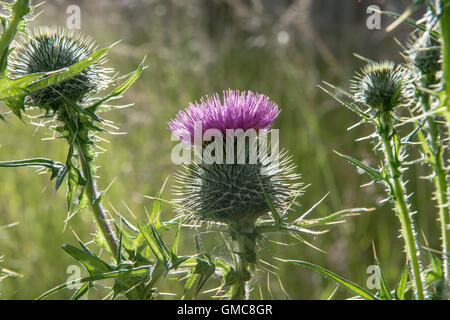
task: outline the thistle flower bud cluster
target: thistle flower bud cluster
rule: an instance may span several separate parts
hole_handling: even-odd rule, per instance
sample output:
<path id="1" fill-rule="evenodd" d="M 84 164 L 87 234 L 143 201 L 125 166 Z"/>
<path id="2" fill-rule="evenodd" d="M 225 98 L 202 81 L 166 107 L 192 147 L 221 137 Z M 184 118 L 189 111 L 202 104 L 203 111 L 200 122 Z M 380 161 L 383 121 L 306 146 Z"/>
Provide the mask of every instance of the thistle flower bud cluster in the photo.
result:
<path id="1" fill-rule="evenodd" d="M 411 76 L 407 69 L 390 61 L 385 61 L 378 63 L 370 63 L 363 67 L 360 74 L 357 74 L 351 83 L 352 90 L 356 101 L 366 105 L 373 109 L 383 112 L 390 112 L 395 108 L 406 104 L 410 101 L 411 97 L 414 92 Z"/>
<path id="2" fill-rule="evenodd" d="M 93 40 L 75 30 L 53 27 L 40 27 L 30 32 L 20 40 L 16 49 L 10 57 L 9 68 L 11 78 L 17 78 L 36 73 L 45 73 L 59 70 L 70 67 L 93 54 L 96 50 L 96 46 Z M 92 95 L 106 86 L 109 80 L 107 74 L 110 70 L 101 66 L 105 59 L 101 59 L 83 70 L 75 76 L 67 80 L 32 93 L 27 97 L 28 104 L 49 110 L 57 111 L 63 102 L 67 99 L 76 103 L 80 102 L 87 97 Z"/>

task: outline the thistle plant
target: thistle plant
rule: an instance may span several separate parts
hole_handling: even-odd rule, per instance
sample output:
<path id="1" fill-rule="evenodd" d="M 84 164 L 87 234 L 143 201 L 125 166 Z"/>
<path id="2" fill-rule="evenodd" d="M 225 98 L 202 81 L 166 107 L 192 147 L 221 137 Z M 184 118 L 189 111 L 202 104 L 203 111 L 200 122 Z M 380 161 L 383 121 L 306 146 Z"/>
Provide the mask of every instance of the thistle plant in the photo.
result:
<path id="1" fill-rule="evenodd" d="M 177 193 L 181 213 L 187 212 L 200 220 L 223 223 L 227 225 L 235 245 L 238 264 L 236 268 L 238 279 L 232 289 L 232 297 L 238 299 L 248 298 L 246 284 L 250 278 L 250 272 L 256 262 L 256 242 L 258 235 L 255 231 L 257 219 L 269 211 L 268 200 L 274 205 L 277 211 L 284 212 L 301 193 L 301 185 L 294 182 L 300 177 L 292 173 L 293 167 L 288 159 L 283 159 L 278 167 L 274 166 L 270 158 L 257 159 L 256 163 L 249 163 L 251 150 L 258 146 L 255 141 L 240 145 L 233 139 L 226 138 L 223 144 L 226 154 L 227 148 L 233 153 L 231 162 L 224 163 L 223 159 L 217 163 L 200 163 L 186 166 L 185 171 L 178 175 L 179 186 Z M 279 113 L 278 106 L 263 95 L 229 90 L 225 93 L 222 104 L 218 95 L 211 98 L 202 99 L 200 103 L 192 104 L 178 114 L 176 119 L 170 122 L 169 126 L 175 134 L 181 137 L 194 137 L 195 126 L 200 123 L 203 130 L 216 129 L 223 134 L 228 129 L 255 130 L 268 128 Z M 243 164 L 238 163 L 239 157 L 245 160 Z"/>
<path id="2" fill-rule="evenodd" d="M 74 135 L 74 127 L 70 128 L 68 122 L 73 121 L 75 111 L 70 111 L 69 104 L 75 104 L 94 89 L 93 83 L 100 83 L 100 78 L 104 78 L 101 70 L 94 71 L 96 63 L 104 57 L 106 50 L 99 51 L 94 53 L 91 45 L 80 37 L 61 30 L 42 29 L 25 39 L 21 45 L 13 51 L 11 47 L 14 37 L 19 30 L 24 30 L 25 16 L 33 10 L 28 1 L 19 0 L 11 4 L 2 4 L 7 8 L 11 10 L 12 14 L 9 18 L 3 17 L 4 31 L 0 40 L 0 48 L 3 55 L 1 67 L 2 95 L 1 99 L 11 110 L 14 114 L 21 118 L 26 105 L 46 109 L 45 116 L 50 117 L 55 115 L 58 120 L 64 123 L 64 127 L 59 127 L 54 130 L 66 131 L 65 137 L 70 140 L 70 134 Z M 70 204 L 74 193 L 74 179 L 77 179 L 77 173 L 71 165 L 74 151 L 72 146 L 66 167 L 57 162 L 42 158 L 2 162 L 0 166 L 7 167 L 27 166 L 48 168 L 52 170 L 52 178 L 58 177 L 57 188 L 66 175 L 70 171 L 68 200 Z M 86 110 L 80 113 L 95 115 L 93 111 Z M 75 96 L 70 94 L 71 88 L 75 88 Z M 54 110 L 52 115 L 48 112 L 50 107 Z M 84 148 L 86 149 L 90 141 L 86 141 Z M 89 135 L 86 130 L 83 130 L 85 137 Z M 16 56 L 11 56 L 10 52 L 16 52 Z M 8 76 L 7 66 L 11 71 Z M 78 132 L 83 127 L 76 127 Z M 90 69 L 91 77 L 87 78 Z M 90 170 L 86 167 L 85 174 Z M 114 245 L 110 240 L 111 249 Z M 91 194 L 96 194 L 94 189 Z M 74 142 L 79 145 L 78 141 Z"/>
<path id="3" fill-rule="evenodd" d="M 374 168 L 350 156 L 338 154 L 369 175 L 373 183 L 381 181 L 387 188 L 388 199 L 393 203 L 395 212 L 400 221 L 402 236 L 406 253 L 407 263 L 402 272 L 396 288 L 390 291 L 375 253 L 375 259 L 380 268 L 381 286 L 376 296 L 355 284 L 325 269 L 306 263 L 299 263 L 324 274 L 366 299 L 405 299 L 405 294 L 409 286 L 413 287 L 416 299 L 434 298 L 445 299 L 447 295 L 448 277 L 448 234 L 449 230 L 448 201 L 448 170 L 446 157 L 447 141 L 445 130 L 448 125 L 442 118 L 448 118 L 446 87 L 442 84 L 450 74 L 443 63 L 449 55 L 444 48 L 443 60 L 441 53 L 441 43 L 448 42 L 448 1 L 426 1 L 427 11 L 421 25 L 408 17 L 420 6 L 417 0 L 402 14 L 383 12 L 384 14 L 398 18 L 387 30 L 391 30 L 404 21 L 416 28 L 412 39 L 404 49 L 405 65 L 400 65 L 387 61 L 379 63 L 360 57 L 368 63 L 352 82 L 352 93 L 325 83 L 334 93 L 322 87 L 323 90 L 335 98 L 338 102 L 359 115 L 362 119 L 357 125 L 369 123 L 375 127 L 375 132 L 362 140 L 376 139 L 375 150 L 381 151 L 383 158 L 380 168 Z M 404 176 L 408 167 L 418 163 L 425 163 L 434 171 L 429 179 L 434 181 L 439 220 L 441 225 L 442 262 L 434 256 L 435 250 L 427 249 L 432 264 L 427 269 L 423 268 L 417 238 L 412 210 L 408 201 L 411 196 L 407 194 Z M 418 143 L 424 155 L 419 160 L 406 161 L 409 155 L 409 148 L 414 148 Z M 399 128 L 414 123 L 416 128 L 400 139 Z M 406 118 L 399 115 L 397 109 L 407 110 L 412 117 Z M 412 142 L 415 136 L 419 137 L 419 143 Z M 436 26 L 441 21 L 441 34 Z M 412 281 L 408 286 L 409 271 Z"/>
<path id="4" fill-rule="evenodd" d="M 97 225 L 111 252 L 117 255 L 117 240 L 107 220 L 94 179 L 95 169 L 93 162 L 96 155 L 95 146 L 96 133 L 104 130 L 96 126 L 94 122 L 103 122 L 96 114 L 97 103 L 89 99 L 108 84 L 109 80 L 106 74 L 108 70 L 100 66 L 106 57 L 102 54 L 95 62 L 70 79 L 38 91 L 34 92 L 27 96 L 26 104 L 39 108 L 46 113 L 42 116 L 56 120 L 57 125 L 53 129 L 61 134 L 67 141 L 69 145 L 69 152 L 64 170 L 59 177 L 58 184 L 63 176 L 68 173 L 68 192 L 67 202 L 70 210 L 76 189 L 80 186 L 79 197 L 76 210 L 81 210 L 86 197 Z M 31 32 L 20 44 L 10 61 L 10 72 L 12 79 L 40 72 L 51 72 L 72 66 L 94 54 L 96 48 L 93 41 L 75 31 L 63 29 L 43 27 Z"/>
<path id="5" fill-rule="evenodd" d="M 71 285 L 82 284 L 71 299 L 80 299 L 99 281 L 113 279 L 114 283 L 108 296 L 114 298 L 123 295 L 130 299 L 152 299 L 159 295 L 158 286 L 167 274 L 184 262 L 188 271 L 195 271 L 197 259 L 176 255 L 178 232 L 170 249 L 161 240 L 161 232 L 178 225 L 178 221 L 160 222 L 160 204 L 157 200 L 148 223 L 142 223 L 136 219 L 137 227 L 120 215 L 120 224 L 109 220 L 102 202 L 104 194 L 97 191 L 95 157 L 100 149 L 98 142 L 104 140 L 98 134 L 115 133 L 108 130 L 114 127 L 111 122 L 99 116 L 104 112 L 121 107 L 110 104 L 110 100 L 120 97 L 137 79 L 144 69 L 143 63 L 132 73 L 121 78 L 107 76 L 112 70 L 102 67 L 110 47 L 98 50 L 91 39 L 77 32 L 55 27 L 41 27 L 31 32 L 25 32 L 23 17 L 31 11 L 28 1 L 20 0 L 11 5 L 3 4 L 13 11 L 9 18 L 3 17 L 4 31 L 0 40 L 3 56 L 2 60 L 1 99 L 10 109 L 12 113 L 21 118 L 38 118 L 45 126 L 54 131 L 56 138 L 63 138 L 67 141 L 69 150 L 65 163 L 45 158 L 38 158 L 0 162 L 0 167 L 31 167 L 49 171 L 52 179 L 56 179 L 56 190 L 67 180 L 67 208 L 70 216 L 89 208 L 97 226 L 99 236 L 94 239 L 109 251 L 108 261 L 104 261 L 79 239 L 80 249 L 68 244 L 64 245 L 62 249 L 86 267 L 89 276 L 62 284 L 42 294 L 40 299 Z M 24 31 L 23 38 L 15 43 L 16 47 L 12 50 L 13 37 L 19 30 Z M 114 84 L 116 88 L 105 94 L 101 91 Z M 7 59 L 11 52 L 15 52 L 7 64 Z M 7 271 L 13 273 L 1 268 L 2 274 Z"/>
<path id="6" fill-rule="evenodd" d="M 69 149 L 65 164 L 44 158 L 40 158 L 1 162 L 0 167 L 36 167 L 50 170 L 52 174 L 51 178 L 56 180 L 57 190 L 66 178 L 67 182 L 67 209 L 75 214 L 89 206 L 101 237 L 100 242 L 104 243 L 115 258 L 118 254 L 118 241 L 110 224 L 102 204 L 103 195 L 97 190 L 95 178 L 95 166 L 93 162 L 98 152 L 97 144 L 100 140 L 98 133 L 107 133 L 110 122 L 101 118 L 99 114 L 116 107 L 105 103 L 123 94 L 138 77 L 144 68 L 143 64 L 121 84 L 101 98 L 98 93 L 119 79 L 111 79 L 108 75 L 112 70 L 102 66 L 106 59 L 106 55 L 110 48 L 98 49 L 92 40 L 78 32 L 55 27 L 41 27 L 31 32 L 27 32 L 18 43 L 8 62 L 8 81 L 28 85 L 14 96 L 10 96 L 6 102 L 14 114 L 21 118 L 26 108 L 28 117 L 29 110 L 36 110 L 40 113 L 38 117 L 52 130 L 67 141 Z M 11 6 L 14 13 L 20 8 L 27 14 L 30 9 L 27 1 L 18 1 Z M 7 32 L 2 37 L 9 36 Z"/>
<path id="7" fill-rule="evenodd" d="M 84 266 L 88 275 L 62 284 L 42 294 L 40 299 L 75 284 L 81 284 L 71 299 L 79 299 L 99 283 L 112 283 L 105 298 L 157 299 L 165 294 L 165 282 L 183 281 L 184 291 L 169 294 L 186 299 L 195 298 L 200 294 L 222 299 L 249 299 L 255 296 L 253 288 L 258 287 L 262 296 L 259 274 L 274 266 L 262 259 L 264 246 L 272 233 L 280 233 L 314 248 L 304 237 L 305 233 L 316 235 L 326 232 L 329 225 L 341 222 L 348 216 L 373 210 L 364 208 L 342 210 L 321 218 L 306 218 L 327 196 L 303 213 L 297 213 L 298 202 L 305 190 L 292 158 L 284 151 L 279 152 L 278 131 L 272 125 L 282 110 L 267 96 L 249 91 L 227 90 L 221 95 L 206 96 L 182 109 L 168 125 L 173 134 L 194 156 L 193 161 L 184 163 L 176 174 L 173 186 L 174 200 L 162 200 L 163 187 L 156 197 L 146 196 L 154 201 L 152 211 L 145 210 L 149 221 L 142 221 L 127 207 L 132 219 L 126 218 L 112 204 L 106 209 L 103 202 L 106 192 L 98 189 L 97 155 L 103 150 L 100 145 L 104 134 L 115 134 L 113 124 L 102 116 L 104 112 L 120 107 L 111 105 L 111 100 L 120 97 L 137 79 L 144 69 L 143 63 L 135 71 L 124 77 L 111 76 L 114 69 L 104 67 L 110 48 L 98 49 L 93 40 L 77 31 L 54 27 L 25 28 L 32 9 L 28 0 L 18 0 L 10 4 L 2 4 L 11 13 L 1 17 L 3 32 L 0 38 L 0 99 L 19 119 L 39 119 L 40 125 L 51 130 L 54 137 L 67 141 L 68 155 L 62 162 L 42 157 L 30 159 L 0 162 L 0 167 L 31 167 L 49 171 L 57 189 L 65 182 L 68 217 L 88 209 L 97 227 L 96 243 L 107 251 L 100 255 L 78 238 L 79 248 L 66 243 L 62 249 Z M 448 298 L 450 234 L 448 163 L 448 120 L 450 116 L 450 0 L 423 1 L 415 1 L 403 14 L 383 13 L 397 18 L 394 27 L 404 21 L 415 27 L 414 35 L 403 51 L 405 65 L 388 61 L 376 62 L 363 58 L 367 63 L 351 82 L 351 91 L 347 92 L 328 84 L 322 89 L 362 119 L 357 125 L 368 124 L 376 131 L 361 140 L 372 139 L 379 166 L 375 168 L 353 157 L 337 153 L 371 177 L 370 183 L 380 183 L 386 187 L 387 200 L 399 221 L 405 256 L 405 263 L 395 288 L 390 290 L 374 248 L 374 258 L 380 272 L 380 287 L 376 294 L 324 268 L 304 261 L 273 257 L 276 261 L 305 266 L 334 280 L 364 299 L 407 299 L 411 292 L 419 299 Z M 416 213 L 411 205 L 406 175 L 408 169 L 417 164 L 425 164 L 433 173 L 426 179 L 433 183 L 442 244 L 440 250 L 429 249 L 425 235 L 421 246 L 416 231 Z M 179 244 L 184 233 L 193 234 L 196 253 L 189 255 L 179 253 Z M 162 219 L 162 205 L 165 201 L 173 206 L 177 215 L 167 222 Z M 421 22 L 410 19 L 411 13 L 424 3 L 428 10 Z M 203 235 L 212 232 L 221 239 L 221 243 L 209 243 L 214 251 L 203 245 Z M 17 274 L 0 266 L 0 279 Z M 422 158 L 410 160 L 411 155 L 420 148 Z M 425 266 L 422 251 L 429 253 L 430 264 Z M 277 273 L 283 297 L 289 297 Z M 104 93 L 113 84 L 112 92 Z M 217 253 L 218 247 L 227 249 Z"/>
<path id="8" fill-rule="evenodd" d="M 361 123 L 370 123 L 375 126 L 376 131 L 370 137 L 378 140 L 375 148 L 383 154 L 384 158 L 380 169 L 373 168 L 349 156 L 343 156 L 353 164 L 359 167 L 371 176 L 374 182 L 381 182 L 387 187 L 388 199 L 392 201 L 395 212 L 400 222 L 400 229 L 408 262 L 412 275 L 416 297 L 421 300 L 426 297 L 426 290 L 424 283 L 422 265 L 413 216 L 406 191 L 406 183 L 404 182 L 406 152 L 405 147 L 407 139 L 400 139 L 395 126 L 398 118 L 395 114 L 395 109 L 402 107 L 408 107 L 411 103 L 413 91 L 412 79 L 407 69 L 388 61 L 379 63 L 370 63 L 363 67 L 360 74 L 357 74 L 352 82 L 352 93 L 346 93 L 347 97 L 351 98 L 353 102 L 346 102 L 338 97 L 334 96 L 342 104 L 358 114 L 362 119 Z"/>
<path id="9" fill-rule="evenodd" d="M 100 66 L 104 53 L 95 62 L 72 78 L 27 95 L 26 104 L 44 111 L 43 118 L 54 119 L 57 124 L 53 129 L 61 134 L 69 143 L 69 153 L 64 169 L 58 173 L 57 187 L 68 173 L 68 208 L 72 206 L 72 199 L 79 185 L 83 187 L 80 193 L 80 204 L 83 197 L 87 198 L 97 224 L 111 251 L 117 253 L 117 244 L 111 229 L 108 224 L 96 190 L 92 162 L 95 156 L 94 145 L 94 131 L 102 131 L 95 126 L 93 122 L 100 119 L 95 114 L 95 110 L 88 111 L 88 105 L 81 106 L 78 104 L 89 102 L 85 99 L 95 94 L 97 88 L 103 87 L 108 80 Z M 10 62 L 10 74 L 13 79 L 41 72 L 50 72 L 70 67 L 94 54 L 94 46 L 89 40 L 74 32 L 55 28 L 39 28 L 28 35 L 20 44 Z"/>
<path id="10" fill-rule="evenodd" d="M 428 32 L 425 33 L 421 32 L 418 36 L 414 36 L 408 45 L 405 55 L 408 66 L 411 71 L 415 76 L 415 90 L 417 105 L 416 111 L 422 119 L 423 125 L 418 133 L 423 153 L 423 161 L 431 168 L 433 173 L 429 178 L 433 180 L 435 188 L 435 197 L 437 202 L 438 212 L 438 217 L 440 224 L 442 247 L 442 259 L 444 280 L 449 282 L 449 256 L 450 244 L 449 225 L 450 221 L 448 201 L 449 190 L 447 177 L 448 173 L 447 165 L 447 144 L 445 144 L 445 121 L 436 111 L 440 106 L 440 100 L 435 96 L 434 92 L 442 86 L 442 60 L 441 49 L 439 38 L 434 37 Z"/>
<path id="11" fill-rule="evenodd" d="M 375 112 L 374 121 L 377 136 L 378 136 L 385 159 L 382 170 L 385 175 L 384 181 L 388 187 L 388 191 L 395 204 L 395 211 L 400 221 L 402 236 L 405 242 L 405 251 L 411 266 L 417 299 L 424 299 L 426 295 L 422 275 L 422 268 L 414 223 L 406 191 L 406 186 L 403 180 L 405 155 L 404 145 L 398 135 L 394 126 L 394 118 L 393 113 L 394 109 L 406 103 L 411 92 L 411 83 L 407 72 L 389 62 L 379 64 L 371 64 L 364 68 L 360 77 L 359 75 L 354 83 L 355 97 L 356 101 L 368 106 Z"/>

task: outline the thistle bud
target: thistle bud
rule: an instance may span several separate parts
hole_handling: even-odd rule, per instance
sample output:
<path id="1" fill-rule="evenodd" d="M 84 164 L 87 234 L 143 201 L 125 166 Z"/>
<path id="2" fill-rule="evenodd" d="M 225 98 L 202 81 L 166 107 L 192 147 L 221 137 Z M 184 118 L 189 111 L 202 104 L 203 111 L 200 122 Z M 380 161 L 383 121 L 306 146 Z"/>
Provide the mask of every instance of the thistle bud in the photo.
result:
<path id="1" fill-rule="evenodd" d="M 53 27 L 40 27 L 30 33 L 19 42 L 16 49 L 11 56 L 9 63 L 10 77 L 13 79 L 36 73 L 56 71 L 71 66 L 88 57 L 95 52 L 96 46 L 91 39 L 74 30 L 65 29 Z M 67 80 L 30 94 L 27 98 L 28 104 L 49 110 L 57 111 L 64 101 L 64 97 L 74 102 L 80 102 L 85 98 L 92 95 L 97 91 L 106 86 L 109 79 L 107 75 L 108 69 L 101 67 L 103 60 L 95 63 L 83 70 L 75 76 Z"/>
<path id="2" fill-rule="evenodd" d="M 362 103 L 376 110 L 383 112 L 389 112 L 399 106 L 406 104 L 410 99 L 413 89 L 410 76 L 405 68 L 389 61 L 367 64 L 355 78 L 351 83 L 352 89 L 354 93 L 354 99 L 358 102 Z"/>
<path id="3" fill-rule="evenodd" d="M 441 70 L 442 64 L 442 57 L 441 50 L 440 41 L 428 35 L 422 33 L 418 37 L 414 37 L 407 45 L 406 56 L 407 60 L 410 64 L 416 68 L 424 75 L 432 75 L 436 73 Z"/>

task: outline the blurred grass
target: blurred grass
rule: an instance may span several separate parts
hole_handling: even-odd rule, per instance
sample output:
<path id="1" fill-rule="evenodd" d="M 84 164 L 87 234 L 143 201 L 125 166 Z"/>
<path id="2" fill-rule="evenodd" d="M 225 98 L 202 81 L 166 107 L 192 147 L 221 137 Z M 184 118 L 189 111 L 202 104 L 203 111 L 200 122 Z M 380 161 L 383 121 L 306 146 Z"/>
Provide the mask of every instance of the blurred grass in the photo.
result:
<path id="1" fill-rule="evenodd" d="M 123 38 L 123 42 L 113 49 L 108 65 L 123 73 L 128 73 L 136 67 L 144 55 L 148 55 L 147 63 L 150 67 L 124 98 L 123 103 L 136 103 L 131 108 L 113 112 L 108 116 L 128 135 L 106 136 L 111 143 L 102 145 L 109 150 L 98 158 L 100 187 L 104 188 L 117 178 L 105 197 L 105 206 L 111 210 L 111 205 L 125 213 L 125 203 L 139 217 L 145 218 L 145 208 L 153 204 L 142 195 L 156 195 L 166 177 L 177 169 L 170 161 L 171 143 L 167 123 L 182 107 L 204 95 L 231 88 L 259 91 L 269 95 L 283 110 L 273 127 L 280 129 L 281 144 L 292 155 L 305 184 L 312 184 L 300 200 L 299 211 L 305 211 L 330 191 L 330 195 L 315 213 L 316 217 L 349 207 L 377 207 L 376 212 L 350 219 L 347 223 L 333 227 L 328 234 L 306 238 L 327 253 L 321 253 L 302 244 L 281 247 L 268 241 L 261 250 L 261 258 L 277 265 L 284 287 L 293 299 L 324 299 L 333 292 L 336 284 L 309 270 L 274 262 L 273 257 L 305 260 L 327 268 L 365 286 L 368 266 L 373 264 L 372 241 L 375 245 L 387 279 L 393 287 L 401 271 L 404 262 L 397 220 L 388 206 L 378 204 L 384 197 L 383 189 L 377 186 L 359 188 L 369 180 L 333 153 L 332 149 L 361 158 L 376 166 L 376 160 L 367 141 L 356 143 L 355 139 L 368 133 L 368 128 L 360 128 L 347 132 L 347 128 L 355 123 L 356 117 L 339 106 L 316 86 L 323 80 L 347 87 L 353 71 L 361 64 L 351 54 L 356 51 L 373 59 L 388 58 L 399 59 L 392 35 L 404 39 L 409 29 L 400 29 L 389 37 L 381 30 L 366 30 L 364 3 L 356 5 L 354 1 L 341 1 L 357 13 L 355 20 L 330 20 L 319 28 L 306 19 L 288 21 L 289 14 L 296 14 L 304 1 L 298 1 L 300 7 L 263 8 L 252 6 L 244 19 L 228 4 L 234 1 L 74 1 L 82 8 L 82 31 L 93 36 L 102 47 Z M 75 262 L 59 247 L 64 243 L 77 244 L 72 229 L 84 241 L 89 241 L 94 228 L 88 212 L 73 217 L 64 232 L 64 189 L 55 194 L 53 183 L 49 183 L 47 175 L 37 175 L 26 169 L 9 170 L 1 169 L 0 174 L 0 226 L 18 222 L 14 228 L 0 229 L 0 254 L 5 256 L 4 265 L 24 276 L 20 278 L 8 278 L 2 282 L 2 299 L 32 299 L 68 278 L 67 267 Z M 67 150 L 64 141 L 40 141 L 50 133 L 9 117 L 8 122 L 0 124 L 0 160 L 4 160 L 43 156 L 63 161 Z M 410 170 L 409 192 L 415 192 L 414 207 L 419 210 L 418 229 L 429 235 L 437 234 L 435 211 L 427 182 L 417 178 L 425 173 L 423 167 Z M 44 4 L 42 14 L 32 24 L 37 25 L 49 23 L 66 24 L 65 1 Z M 184 250 L 193 251 L 192 235 L 185 231 Z M 327 10 L 327 1 L 321 1 L 323 12 L 315 13 L 318 17 L 335 14 Z M 171 207 L 163 206 L 163 219 L 173 217 Z M 173 280 L 164 291 L 179 291 L 179 284 Z M 339 65 L 332 64 L 317 39 L 324 43 L 327 51 Z M 73 292 L 67 290 L 50 298 L 69 298 Z M 272 290 L 280 295 L 276 277 L 270 279 Z M 349 293 L 340 289 L 334 298 L 347 298 Z M 101 298 L 103 293 L 100 287 L 90 298 Z M 431 247 L 438 247 L 437 238 L 429 239 Z M 288 240 L 275 235 L 274 240 L 283 242 Z M 206 234 L 204 238 L 214 240 L 214 235 Z M 170 198 L 169 187 L 163 196 Z"/>

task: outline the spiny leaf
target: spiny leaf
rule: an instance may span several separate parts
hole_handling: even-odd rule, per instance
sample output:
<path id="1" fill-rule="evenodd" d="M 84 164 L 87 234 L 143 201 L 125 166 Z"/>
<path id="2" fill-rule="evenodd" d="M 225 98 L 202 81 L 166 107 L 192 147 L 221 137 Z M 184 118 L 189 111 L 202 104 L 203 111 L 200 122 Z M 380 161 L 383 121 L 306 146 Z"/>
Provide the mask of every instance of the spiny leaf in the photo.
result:
<path id="1" fill-rule="evenodd" d="M 168 266 L 168 262 L 171 256 L 168 257 L 168 250 L 162 241 L 156 229 L 150 224 L 151 232 L 149 232 L 145 226 L 137 219 L 137 224 L 141 234 L 147 243 L 158 261 L 164 262 L 164 265 Z"/>
<path id="2" fill-rule="evenodd" d="M 144 64 L 145 58 L 144 59 L 137 69 L 127 78 L 127 80 L 115 89 L 105 97 L 101 99 L 91 106 L 88 107 L 87 110 L 94 112 L 98 109 L 97 108 L 107 101 L 115 97 L 119 97 L 120 96 L 127 91 L 130 86 L 138 79 L 142 72 L 145 68 Z"/>
<path id="3" fill-rule="evenodd" d="M 408 279 L 408 263 L 405 263 L 405 265 L 403 269 L 399 280 L 394 293 L 396 299 L 400 300 L 404 300 L 405 299 L 405 295 Z"/>
<path id="4" fill-rule="evenodd" d="M 72 206 L 74 197 L 78 188 L 78 176 L 75 167 L 71 166 L 69 170 L 67 182 L 67 192 L 66 196 L 67 210 L 70 211 Z"/>
<path id="5" fill-rule="evenodd" d="M 181 223 L 179 223 L 178 227 L 174 236 L 174 238 L 172 244 L 171 250 L 172 256 L 178 257 L 177 256 L 178 252 L 179 238 L 181 237 L 179 237 L 181 229 Z"/>
<path id="6" fill-rule="evenodd" d="M 326 276 L 334 280 L 340 284 L 354 292 L 364 298 L 368 300 L 376 300 L 378 299 L 368 291 L 357 285 L 339 276 L 332 272 L 320 267 L 310 263 L 302 261 L 294 260 L 289 260 L 277 259 L 283 262 L 302 265 L 311 269 L 317 271 Z"/>
<path id="7" fill-rule="evenodd" d="M 420 130 L 426 122 L 428 120 L 426 119 L 427 118 L 423 119 L 421 123 L 409 134 L 400 141 L 402 142 L 400 143 L 405 144 L 411 141 L 411 140 L 418 132 L 419 136 L 421 134 Z"/>
<path id="8" fill-rule="evenodd" d="M 350 103 L 345 101 L 340 98 L 335 94 L 331 93 L 330 91 L 319 85 L 318 87 L 337 101 L 345 107 L 361 116 L 363 119 L 367 120 L 371 120 L 371 117 L 363 111 L 353 103 Z M 350 96 L 350 94 L 341 89 L 339 89 L 325 82 L 325 84 L 326 84 L 334 89 L 339 90 L 345 93 L 345 95 Z"/>
<path id="9" fill-rule="evenodd" d="M 85 283 L 82 287 L 77 290 L 71 298 L 70 300 L 78 300 L 84 296 L 88 291 L 91 286 L 90 283 Z"/>
<path id="10" fill-rule="evenodd" d="M 215 270 L 215 265 L 206 261 L 199 261 L 199 262 L 196 267 L 194 272 L 200 275 L 200 279 L 199 279 L 195 292 L 194 297 L 196 297 L 204 286 L 209 278 L 214 274 Z"/>
<path id="11" fill-rule="evenodd" d="M 350 156 L 345 155 L 333 150 L 336 154 L 350 162 L 352 164 L 356 166 L 361 169 L 368 174 L 369 174 L 374 181 L 378 181 L 382 179 L 382 175 L 381 175 L 380 171 L 367 165 L 356 159 Z"/>
<path id="12" fill-rule="evenodd" d="M 386 280 L 380 263 L 377 256 L 375 251 L 375 247 L 373 248 L 374 252 L 375 262 L 376 262 L 379 272 L 378 274 L 380 279 L 380 287 L 379 291 L 380 295 L 380 298 L 384 300 L 392 300 L 393 298 L 390 291 Z"/>
<path id="13" fill-rule="evenodd" d="M 31 84 L 27 87 L 28 92 L 32 92 L 41 90 L 47 87 L 60 83 L 69 79 L 77 75 L 82 71 L 103 58 L 108 52 L 109 48 L 104 48 L 95 52 L 89 56 L 82 60 L 76 63 L 71 66 L 57 71 L 52 75 L 44 78 Z"/>
<path id="14" fill-rule="evenodd" d="M 66 252 L 74 258 L 85 266 L 90 275 L 95 275 L 100 273 L 109 272 L 113 268 L 96 256 L 85 251 L 79 249 L 69 244 L 62 245 L 62 247 Z"/>
<path id="15" fill-rule="evenodd" d="M 108 47 L 95 52 L 88 57 L 67 68 L 44 74 L 31 75 L 15 80 L 4 78 L 0 81 L 0 89 L 1 91 L 0 100 L 4 101 L 13 113 L 20 118 L 21 116 L 21 112 L 24 108 L 24 102 L 26 95 L 43 89 L 65 81 L 77 75 L 82 71 L 104 57 L 109 49 Z M 41 79 L 34 81 L 37 78 Z"/>
<path id="16" fill-rule="evenodd" d="M 0 100 L 3 101 L 16 97 L 22 96 L 27 93 L 26 89 L 25 89 L 27 85 L 36 80 L 48 74 L 44 73 L 37 73 L 28 75 L 27 75 L 17 79 L 11 79 L 4 77 L 0 79 Z"/>
<path id="17" fill-rule="evenodd" d="M 65 288 L 71 285 L 81 283 L 91 282 L 101 280 L 111 279 L 119 277 L 125 275 L 136 275 L 144 273 L 151 269 L 152 266 L 139 266 L 141 267 L 132 268 L 123 270 L 123 269 L 118 270 L 94 275 L 67 282 L 60 285 L 46 292 L 37 298 L 38 301 Z"/>
<path id="18" fill-rule="evenodd" d="M 372 212 L 375 208 L 354 208 L 350 209 L 347 209 L 336 212 L 325 217 L 324 218 L 310 219 L 295 220 L 294 223 L 299 226 L 304 228 L 311 227 L 326 225 L 335 222 L 339 219 L 344 218 L 350 215 L 357 215 L 363 212 Z"/>
<path id="19" fill-rule="evenodd" d="M 214 274 L 216 268 L 214 264 L 206 260 L 202 259 L 196 258 L 196 264 L 194 269 L 187 280 L 185 286 L 184 293 L 183 297 L 186 298 L 186 296 L 192 288 L 195 282 L 197 281 L 196 287 L 193 293 L 193 299 L 197 296 L 206 283 L 209 278 Z"/>
<path id="20" fill-rule="evenodd" d="M 0 167 L 30 167 L 47 168 L 52 170 L 52 172 L 56 172 L 57 173 L 64 169 L 64 164 L 63 164 L 59 162 L 44 158 L 34 158 L 32 159 L 16 160 L 8 161 L 4 161 L 0 162 Z"/>

